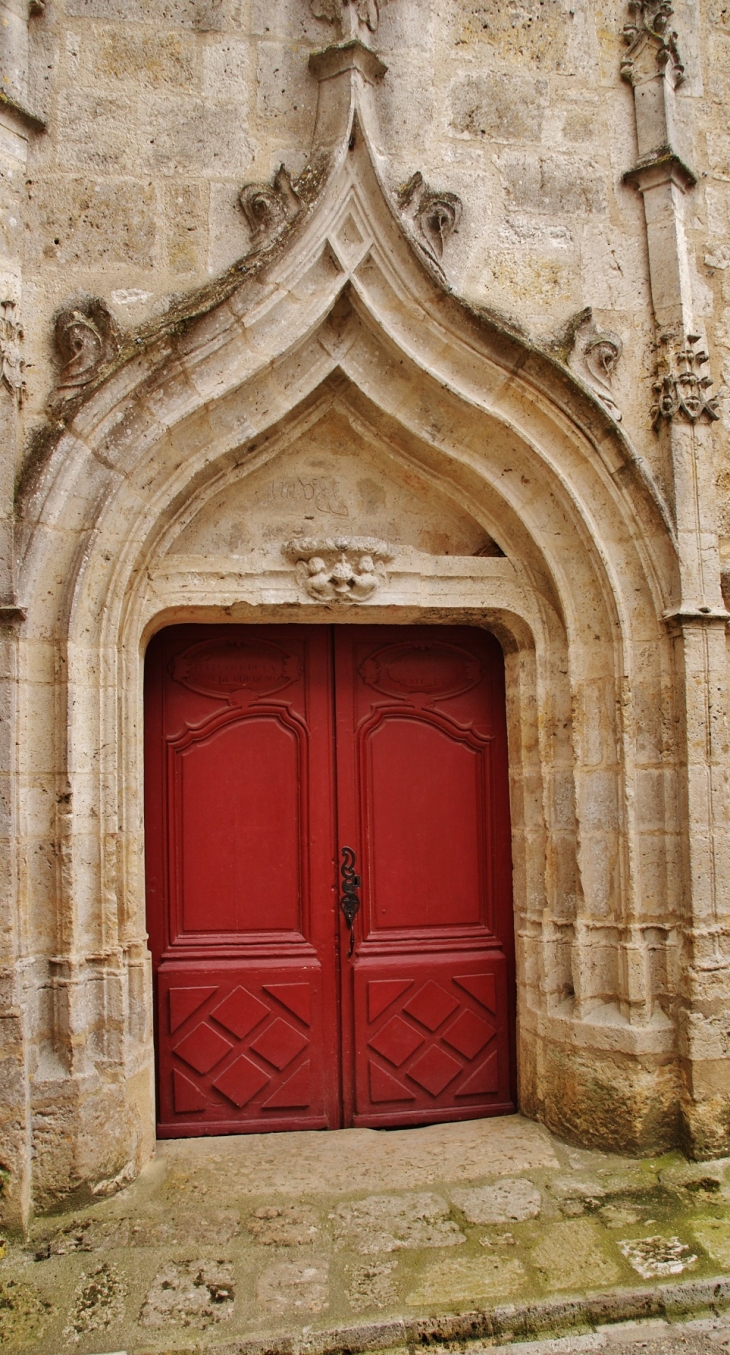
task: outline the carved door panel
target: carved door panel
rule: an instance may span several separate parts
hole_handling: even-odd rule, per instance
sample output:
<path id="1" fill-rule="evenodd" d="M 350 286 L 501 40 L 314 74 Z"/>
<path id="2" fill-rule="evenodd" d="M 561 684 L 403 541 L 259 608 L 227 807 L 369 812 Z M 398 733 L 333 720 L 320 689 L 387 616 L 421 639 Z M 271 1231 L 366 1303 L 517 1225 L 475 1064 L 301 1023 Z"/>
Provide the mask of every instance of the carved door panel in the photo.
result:
<path id="1" fill-rule="evenodd" d="M 345 1066 L 355 1074 L 344 1081 L 347 1123 L 378 1126 L 468 1118 L 513 1110 L 513 936 L 503 656 L 495 639 L 484 632 L 468 629 L 340 627 L 336 637 L 337 758 L 341 841 L 354 848 L 362 881 L 362 908 L 356 920 L 354 954 L 343 975 Z"/>
<path id="2" fill-rule="evenodd" d="M 156 977 L 159 1134 L 169 1136 L 334 1126 L 340 1123 L 338 1003 L 335 948 L 337 896 L 333 841 L 331 639 L 325 627 L 177 627 L 162 632 L 149 646 L 146 675 L 146 815 L 148 923 Z"/>
<path id="3" fill-rule="evenodd" d="M 146 674 L 146 816 L 148 924 L 155 973 L 159 1132 L 161 1137 L 357 1125 L 392 1125 L 466 1118 L 512 1110 L 513 979 L 509 825 L 502 655 L 495 640 L 482 631 L 425 628 L 180 626 L 162 632 L 149 646 Z M 362 880 L 352 955 L 339 899 L 339 852 L 352 846 Z"/>

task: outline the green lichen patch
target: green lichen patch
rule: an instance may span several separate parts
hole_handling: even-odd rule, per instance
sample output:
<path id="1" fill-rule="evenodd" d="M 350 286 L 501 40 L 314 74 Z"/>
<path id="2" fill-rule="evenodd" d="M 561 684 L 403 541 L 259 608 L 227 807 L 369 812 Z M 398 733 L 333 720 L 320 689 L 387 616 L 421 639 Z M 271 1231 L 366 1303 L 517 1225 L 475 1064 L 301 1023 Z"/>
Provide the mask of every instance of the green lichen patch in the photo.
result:
<path id="1" fill-rule="evenodd" d="M 42 1334 L 48 1318 L 52 1310 L 51 1304 L 45 1300 L 33 1285 L 12 1279 L 0 1283 L 0 1346 L 13 1347 L 22 1347 L 36 1341 Z"/>

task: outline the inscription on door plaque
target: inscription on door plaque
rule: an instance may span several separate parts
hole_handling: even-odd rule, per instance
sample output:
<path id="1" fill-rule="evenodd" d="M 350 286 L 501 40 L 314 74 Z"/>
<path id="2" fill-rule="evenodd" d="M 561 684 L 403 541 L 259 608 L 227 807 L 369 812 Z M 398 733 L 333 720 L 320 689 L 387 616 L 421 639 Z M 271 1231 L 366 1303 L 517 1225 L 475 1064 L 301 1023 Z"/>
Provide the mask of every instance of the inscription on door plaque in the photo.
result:
<path id="1" fill-rule="evenodd" d="M 417 696 L 430 702 L 455 696 L 469 690 L 478 684 L 482 675 L 481 665 L 476 658 L 454 646 L 442 643 L 425 646 L 403 644 L 382 649 L 364 661 L 360 668 L 360 675 L 368 685 L 385 694 L 402 698 L 412 698 Z"/>
<path id="2" fill-rule="evenodd" d="M 224 638 L 195 645 L 174 660 L 171 666 L 171 676 L 187 688 L 205 696 L 223 697 L 234 703 L 274 693 L 296 681 L 302 671 L 299 659 L 273 644 L 265 641 L 232 642 Z"/>

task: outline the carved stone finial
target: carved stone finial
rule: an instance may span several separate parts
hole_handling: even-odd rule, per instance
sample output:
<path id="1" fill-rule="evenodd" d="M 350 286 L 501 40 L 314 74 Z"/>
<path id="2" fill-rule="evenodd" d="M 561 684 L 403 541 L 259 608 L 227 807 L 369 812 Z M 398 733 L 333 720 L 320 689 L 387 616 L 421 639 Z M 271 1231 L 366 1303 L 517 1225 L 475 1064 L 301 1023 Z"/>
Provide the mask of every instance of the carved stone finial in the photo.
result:
<path id="1" fill-rule="evenodd" d="M 663 419 L 671 422 L 675 417 L 680 416 L 693 424 L 699 421 L 703 416 L 713 421 L 718 419 L 717 397 L 708 397 L 708 388 L 713 384 L 710 376 L 699 371 L 709 360 L 709 355 L 704 350 L 694 351 L 700 340 L 700 335 L 688 335 L 679 341 L 671 336 L 662 340 L 663 355 L 660 361 L 660 371 L 658 379 L 654 384 L 654 390 L 657 398 L 652 410 L 653 423 L 656 428 Z"/>
<path id="2" fill-rule="evenodd" d="M 271 243 L 281 231 L 293 222 L 302 210 L 302 203 L 292 183 L 289 173 L 282 163 L 275 175 L 272 184 L 252 183 L 244 186 L 239 195 L 239 201 L 250 229 L 252 246 Z"/>
<path id="3" fill-rule="evenodd" d="M 379 24 L 381 0 L 310 0 L 310 8 L 313 15 L 329 22 L 342 24 L 342 37 L 357 37 L 363 27 L 371 33 L 376 32 Z"/>
<path id="4" fill-rule="evenodd" d="M 19 406 L 22 402 L 25 394 L 26 386 L 23 374 L 24 362 L 20 346 L 23 336 L 23 329 L 15 318 L 16 305 L 13 300 L 8 299 L 0 302 L 2 313 L 0 317 L 0 358 L 2 381 Z"/>
<path id="5" fill-rule="evenodd" d="M 669 0 L 629 0 L 630 19 L 622 31 L 628 47 L 621 64 L 622 77 L 633 83 L 640 79 L 669 67 L 674 77 L 675 84 L 679 84 L 684 78 L 684 68 L 677 45 L 677 34 L 669 24 L 674 11 Z M 653 65 L 646 69 L 646 55 L 651 57 Z"/>
<path id="6" fill-rule="evenodd" d="M 387 581 L 386 563 L 394 558 L 395 552 L 389 544 L 378 539 L 365 537 L 339 538 L 301 538 L 286 542 L 282 548 L 283 553 L 295 563 L 298 580 L 305 594 L 314 601 L 344 605 L 367 602 Z"/>
<path id="7" fill-rule="evenodd" d="M 88 384 L 114 355 L 119 347 L 119 331 L 116 321 L 104 301 L 98 298 L 93 298 L 77 307 L 62 310 L 57 317 L 55 327 L 55 342 L 63 364 L 58 383 L 59 389 L 75 388 Z"/>
<path id="8" fill-rule="evenodd" d="M 598 329 L 593 318 L 592 310 L 588 306 L 573 323 L 573 346 L 567 363 L 594 391 L 614 419 L 621 422 L 622 414 L 611 395 L 611 382 L 614 370 L 623 350 L 622 340 L 615 332 Z"/>
<path id="9" fill-rule="evenodd" d="M 420 171 L 416 171 L 408 181 L 398 192 L 397 199 L 401 212 L 410 216 L 427 245 L 430 253 L 439 261 L 443 257 L 445 242 L 458 226 L 462 212 L 462 202 L 455 193 L 435 191 L 426 184 Z"/>

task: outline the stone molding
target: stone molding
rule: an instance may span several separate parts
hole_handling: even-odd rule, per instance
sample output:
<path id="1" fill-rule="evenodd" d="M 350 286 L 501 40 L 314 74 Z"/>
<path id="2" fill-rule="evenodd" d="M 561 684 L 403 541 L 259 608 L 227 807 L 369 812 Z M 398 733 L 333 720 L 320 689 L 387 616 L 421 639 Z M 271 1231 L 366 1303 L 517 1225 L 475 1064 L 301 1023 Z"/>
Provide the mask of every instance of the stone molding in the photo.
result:
<path id="1" fill-rule="evenodd" d="M 13 98 L 4 91 L 0 90 L 0 109 L 5 111 L 27 131 L 35 133 L 43 133 L 47 131 L 48 124 L 44 118 L 33 112 L 20 101 Z"/>
<path id="2" fill-rule="evenodd" d="M 624 172 L 622 177 L 625 184 L 632 186 L 643 193 L 666 184 L 673 184 L 684 193 L 697 185 L 697 178 L 693 170 L 670 147 L 664 146 L 646 155 L 632 168 Z"/>
<path id="3" fill-rule="evenodd" d="M 388 68 L 378 55 L 357 37 L 311 52 L 308 60 L 309 70 L 320 83 L 321 88 L 323 83 L 337 76 L 351 72 L 363 77 L 369 84 L 374 84 L 384 76 Z M 315 146 L 319 140 L 315 132 Z"/>
<path id="4" fill-rule="evenodd" d="M 385 565 L 394 559 L 396 552 L 388 543 L 369 537 L 303 538 L 288 541 L 282 548 L 284 555 L 295 563 L 297 577 L 304 594 L 313 601 L 346 605 L 368 602 L 388 581 Z"/>

